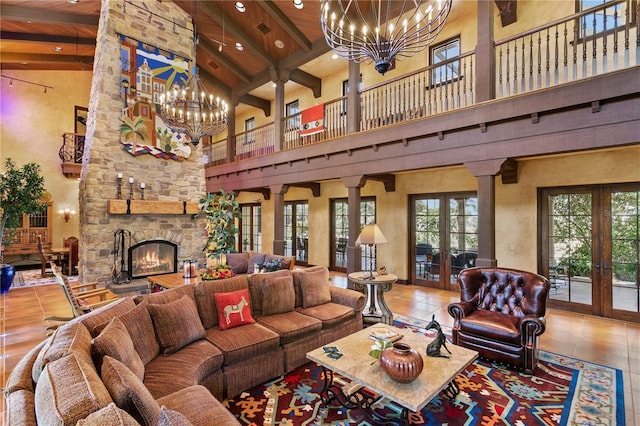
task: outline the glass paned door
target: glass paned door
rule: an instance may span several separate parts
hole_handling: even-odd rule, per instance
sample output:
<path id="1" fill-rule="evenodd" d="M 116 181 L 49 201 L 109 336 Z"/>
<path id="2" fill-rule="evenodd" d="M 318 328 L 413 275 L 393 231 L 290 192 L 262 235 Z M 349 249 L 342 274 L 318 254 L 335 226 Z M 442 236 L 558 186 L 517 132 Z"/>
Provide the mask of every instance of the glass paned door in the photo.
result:
<path id="1" fill-rule="evenodd" d="M 331 202 L 332 221 L 331 262 L 331 269 L 337 271 L 346 272 L 347 264 L 347 249 L 349 230 L 348 204 L 347 199 L 333 199 Z M 361 198 L 360 211 L 360 227 L 362 228 L 365 224 L 374 223 L 376 219 L 375 212 L 375 198 Z M 375 264 L 375 247 L 371 254 L 366 250 L 362 250 L 361 265 L 370 265 L 370 256 L 372 256 Z"/>
<path id="2" fill-rule="evenodd" d="M 309 206 L 307 201 L 285 202 L 285 227 L 284 231 L 285 239 L 285 256 L 295 256 L 296 260 L 296 264 L 306 264 L 308 261 L 308 212 Z"/>
<path id="3" fill-rule="evenodd" d="M 243 204 L 241 207 L 240 229 L 241 235 L 241 247 L 240 251 L 245 252 L 252 250 L 255 252 L 262 252 L 261 235 L 261 204 Z"/>
<path id="4" fill-rule="evenodd" d="M 473 194 L 442 194 L 430 196 L 417 195 L 412 198 L 412 222 L 414 231 L 412 235 L 412 255 L 410 259 L 411 281 L 419 284 L 433 286 L 446 289 L 454 289 L 453 285 L 457 285 L 457 276 L 462 269 L 475 266 L 477 256 L 478 242 L 477 232 L 478 224 L 478 218 L 477 197 Z"/>

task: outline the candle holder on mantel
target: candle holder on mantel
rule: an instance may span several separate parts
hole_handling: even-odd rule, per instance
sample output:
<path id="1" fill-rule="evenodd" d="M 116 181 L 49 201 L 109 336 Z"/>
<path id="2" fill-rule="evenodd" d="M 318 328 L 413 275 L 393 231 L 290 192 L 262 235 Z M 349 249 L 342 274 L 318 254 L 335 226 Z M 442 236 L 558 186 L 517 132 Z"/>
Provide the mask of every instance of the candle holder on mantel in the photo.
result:
<path id="1" fill-rule="evenodd" d="M 145 187 L 144 183 L 141 183 L 140 188 L 140 200 L 144 200 L 145 199 L 144 197 Z"/>
<path id="2" fill-rule="evenodd" d="M 132 200 L 133 198 L 133 179 L 131 178 L 129 178 L 128 184 L 129 182 L 129 187 L 128 200 Z"/>
<path id="3" fill-rule="evenodd" d="M 117 177 L 117 193 L 116 198 L 118 199 L 122 199 L 122 192 L 121 188 L 123 177 L 122 179 L 122 175 L 119 174 Z"/>

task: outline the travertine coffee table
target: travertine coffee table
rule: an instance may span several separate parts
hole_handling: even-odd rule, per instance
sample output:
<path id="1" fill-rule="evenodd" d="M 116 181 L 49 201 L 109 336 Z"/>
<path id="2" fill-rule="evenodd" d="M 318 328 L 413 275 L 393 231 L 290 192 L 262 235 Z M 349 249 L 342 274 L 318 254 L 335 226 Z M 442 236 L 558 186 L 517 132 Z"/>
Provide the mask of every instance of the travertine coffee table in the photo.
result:
<path id="1" fill-rule="evenodd" d="M 331 359 L 322 347 L 307 353 L 307 358 L 317 363 L 324 369 L 325 381 L 321 396 L 326 405 L 335 400 L 347 408 L 360 408 L 367 419 L 374 424 L 408 424 L 408 411 L 418 412 L 442 390 L 447 398 L 454 399 L 460 391 L 453 379 L 479 356 L 477 352 L 451 344 L 446 345 L 453 353 L 447 358 L 435 358 L 426 356 L 426 346 L 434 339 L 414 332 L 409 329 L 402 329 L 382 324 L 377 324 L 331 343 L 325 347 L 335 347 L 343 355 L 338 359 Z M 374 328 L 391 329 L 403 335 L 401 341 L 410 345 L 423 356 L 424 366 L 423 371 L 415 381 L 407 384 L 398 383 L 389 378 L 376 360 L 368 355 L 374 342 L 369 336 Z M 403 407 L 401 419 L 382 419 L 371 407 L 379 398 L 373 399 L 370 393 L 361 392 L 361 387 L 369 389 Z M 332 382 L 334 372 L 350 379 L 353 383 L 347 392 Z"/>

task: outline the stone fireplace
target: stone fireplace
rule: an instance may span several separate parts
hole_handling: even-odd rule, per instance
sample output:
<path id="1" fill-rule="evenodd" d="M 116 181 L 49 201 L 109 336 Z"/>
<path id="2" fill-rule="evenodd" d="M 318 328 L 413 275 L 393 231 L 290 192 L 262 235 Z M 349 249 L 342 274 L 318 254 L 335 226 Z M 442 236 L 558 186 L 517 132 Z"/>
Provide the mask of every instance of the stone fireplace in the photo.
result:
<path id="1" fill-rule="evenodd" d="M 178 259 L 177 252 L 177 245 L 169 241 L 163 240 L 149 240 L 135 244 L 128 249 L 128 270 L 132 279 L 143 278 L 148 276 L 175 273 L 177 272 Z"/>
<path id="2" fill-rule="evenodd" d="M 120 254 L 114 246 L 114 232 L 121 230 L 129 231 L 132 237 L 123 251 L 128 258 L 123 266 L 134 273 L 132 284 L 146 285 L 146 276 L 177 271 L 177 266 L 183 259 L 197 259 L 204 264 L 203 247 L 206 241 L 203 219 L 193 217 L 193 211 L 187 211 L 187 203 L 193 205 L 206 194 L 206 186 L 202 146 L 191 146 L 191 156 L 180 161 L 137 152 L 133 156 L 120 142 L 121 114 L 125 103 L 122 81 L 121 35 L 170 52 L 190 60 L 193 55 L 193 34 L 189 30 L 192 18 L 172 2 L 144 2 L 149 12 L 142 13 L 138 8 L 123 8 L 117 2 L 102 0 L 87 121 L 87 128 L 79 191 L 80 248 L 79 258 L 80 282 L 95 281 L 112 289 L 123 288 L 127 283 L 113 283 L 114 264 L 120 269 Z M 174 32 L 167 28 L 166 23 L 175 21 L 184 29 Z M 124 211 L 116 211 L 113 206 L 115 202 L 126 203 Z M 127 252 L 132 247 L 140 248 L 141 255 Z M 121 191 L 118 190 L 117 175 L 122 177 Z M 152 248 L 158 249 L 155 255 L 143 252 Z M 140 187 L 144 183 L 144 200 Z M 149 23 L 150 12 L 155 18 Z M 159 246 L 158 239 L 167 242 Z M 176 204 L 179 208 L 168 208 Z"/>

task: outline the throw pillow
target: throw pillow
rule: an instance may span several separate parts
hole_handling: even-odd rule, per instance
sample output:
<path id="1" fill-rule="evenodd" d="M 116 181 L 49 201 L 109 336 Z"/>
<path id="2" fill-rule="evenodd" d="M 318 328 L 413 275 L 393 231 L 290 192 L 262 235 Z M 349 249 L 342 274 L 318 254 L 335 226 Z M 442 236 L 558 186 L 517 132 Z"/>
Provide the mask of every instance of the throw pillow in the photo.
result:
<path id="1" fill-rule="evenodd" d="M 331 300 L 331 296 L 328 283 L 328 271 L 320 269 L 312 272 L 307 272 L 299 275 L 301 276 L 300 287 L 302 295 L 302 300 L 303 308 L 308 308 L 330 302 Z"/>
<path id="2" fill-rule="evenodd" d="M 277 271 L 281 269 L 281 259 L 272 259 L 270 260 L 262 262 L 256 264 L 257 268 L 260 273 Z"/>
<path id="3" fill-rule="evenodd" d="M 125 365 L 141 380 L 143 380 L 145 368 L 143 363 L 140 357 L 136 351 L 132 340 L 125 326 L 118 317 L 114 317 L 99 335 L 92 340 L 92 353 L 96 365 L 99 371 L 102 363 L 103 356 L 109 356 L 116 359 Z"/>
<path id="4" fill-rule="evenodd" d="M 226 264 L 230 266 L 233 272 L 237 274 L 242 274 L 247 273 L 248 269 L 249 259 L 249 253 L 227 253 L 226 256 Z"/>
<path id="5" fill-rule="evenodd" d="M 228 329 L 242 325 L 254 323 L 255 321 L 252 316 L 249 302 L 250 298 L 248 288 L 236 291 L 224 293 L 215 293 L 214 295 L 218 319 L 218 325 L 221 330 Z"/>
<path id="6" fill-rule="evenodd" d="M 265 262 L 268 262 L 274 260 L 279 260 L 280 262 L 280 269 L 290 269 L 291 265 L 291 258 L 289 257 L 282 256 L 270 254 L 266 254 L 265 258 Z"/>
<path id="7" fill-rule="evenodd" d="M 168 409 L 163 405 L 160 411 L 160 416 L 158 426 L 191 426 L 192 424 L 183 414 L 177 411 Z"/>
<path id="8" fill-rule="evenodd" d="M 127 412 L 143 425 L 157 425 L 160 414 L 160 408 L 155 400 L 149 391 L 139 379 L 125 365 L 113 358 L 105 356 L 103 361 L 101 373 L 103 382 L 117 406 Z"/>
<path id="9" fill-rule="evenodd" d="M 262 287 L 262 293 L 263 297 L 262 302 L 262 315 L 266 316 L 289 312 L 293 311 L 295 306 L 295 294 L 293 284 L 293 278 L 290 276 L 283 276 L 266 281 Z"/>
<path id="10" fill-rule="evenodd" d="M 119 408 L 112 402 L 107 406 L 91 414 L 84 419 L 79 420 L 76 426 L 102 426 L 106 425 L 113 426 L 139 426 L 139 424 L 133 417 L 123 410 Z"/>
<path id="11" fill-rule="evenodd" d="M 265 254 L 261 253 L 251 253 L 249 258 L 247 272 L 249 274 L 253 274 L 256 266 L 259 262 L 260 263 L 264 262 L 265 256 Z"/>
<path id="12" fill-rule="evenodd" d="M 204 338 L 205 334 L 205 330 L 199 317 L 194 301 L 186 295 L 181 298 L 172 302 L 165 304 L 148 304 L 148 309 L 153 322 L 155 331 L 160 347 L 160 351 L 165 355 L 169 355 L 176 352 L 183 347 L 196 340 Z"/>

